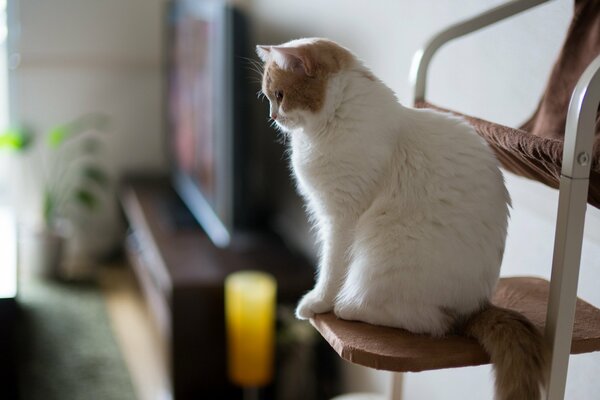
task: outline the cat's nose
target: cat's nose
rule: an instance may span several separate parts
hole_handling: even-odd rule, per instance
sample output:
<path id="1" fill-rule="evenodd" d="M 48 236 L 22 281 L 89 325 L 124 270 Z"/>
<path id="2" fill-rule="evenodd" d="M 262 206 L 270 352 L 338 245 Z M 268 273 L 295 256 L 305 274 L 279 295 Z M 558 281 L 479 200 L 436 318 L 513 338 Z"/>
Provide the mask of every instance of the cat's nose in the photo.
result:
<path id="1" fill-rule="evenodd" d="M 272 120 L 276 120 L 278 116 L 277 113 L 271 113 L 270 117 L 271 117 Z"/>

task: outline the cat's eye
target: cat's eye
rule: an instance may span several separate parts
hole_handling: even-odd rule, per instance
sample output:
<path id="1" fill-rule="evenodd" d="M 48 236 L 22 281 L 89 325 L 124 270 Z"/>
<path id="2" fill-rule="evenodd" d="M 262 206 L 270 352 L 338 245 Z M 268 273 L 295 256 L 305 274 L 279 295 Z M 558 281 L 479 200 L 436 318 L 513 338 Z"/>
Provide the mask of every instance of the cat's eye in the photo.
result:
<path id="1" fill-rule="evenodd" d="M 280 102 L 282 101 L 284 96 L 283 91 L 279 90 L 276 90 L 275 92 L 275 96 L 277 101 Z"/>

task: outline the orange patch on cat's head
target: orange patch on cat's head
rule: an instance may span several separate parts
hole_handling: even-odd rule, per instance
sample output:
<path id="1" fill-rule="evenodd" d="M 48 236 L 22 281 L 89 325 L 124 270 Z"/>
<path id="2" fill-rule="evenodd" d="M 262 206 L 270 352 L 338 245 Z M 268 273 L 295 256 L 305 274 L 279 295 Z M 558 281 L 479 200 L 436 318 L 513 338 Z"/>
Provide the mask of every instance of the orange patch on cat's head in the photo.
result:
<path id="1" fill-rule="evenodd" d="M 352 66 L 355 60 L 354 56 L 347 50 L 333 42 L 325 39 L 300 39 L 277 46 L 257 46 L 257 53 L 265 64 L 262 83 L 262 90 L 272 103 L 276 102 L 283 112 L 289 112 L 296 109 L 318 112 L 324 104 L 328 79 L 332 75 Z"/>

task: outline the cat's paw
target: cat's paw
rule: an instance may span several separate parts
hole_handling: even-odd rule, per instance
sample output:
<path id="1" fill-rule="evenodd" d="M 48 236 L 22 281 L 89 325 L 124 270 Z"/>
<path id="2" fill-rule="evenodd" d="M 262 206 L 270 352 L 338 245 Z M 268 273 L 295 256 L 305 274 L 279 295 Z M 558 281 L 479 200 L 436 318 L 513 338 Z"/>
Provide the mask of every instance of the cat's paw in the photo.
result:
<path id="1" fill-rule="evenodd" d="M 313 317 L 314 315 L 331 311 L 333 308 L 333 302 L 321 293 L 313 290 L 307 293 L 300 301 L 296 309 L 295 315 L 299 319 L 308 319 Z"/>

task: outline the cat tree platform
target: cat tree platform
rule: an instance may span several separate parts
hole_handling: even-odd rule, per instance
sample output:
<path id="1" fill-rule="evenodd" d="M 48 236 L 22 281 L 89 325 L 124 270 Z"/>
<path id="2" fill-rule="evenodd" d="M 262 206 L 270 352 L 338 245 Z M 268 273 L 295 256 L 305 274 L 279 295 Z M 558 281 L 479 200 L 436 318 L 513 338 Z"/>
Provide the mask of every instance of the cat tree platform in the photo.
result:
<path id="1" fill-rule="evenodd" d="M 455 335 L 442 338 L 433 338 L 423 335 L 416 335 L 403 330 L 338 319 L 333 313 L 318 314 L 310 321 L 313 325 L 344 360 L 376 369 L 400 372 L 417 372 L 427 370 L 481 365 L 489 363 L 489 357 L 475 339 Z M 514 310 L 523 314 L 543 332 L 546 317 L 549 282 L 543 279 L 530 277 L 501 278 L 492 301 L 497 306 Z M 571 350 L 572 355 L 600 350 L 600 310 L 580 299 L 577 299 L 576 311 Z"/>

